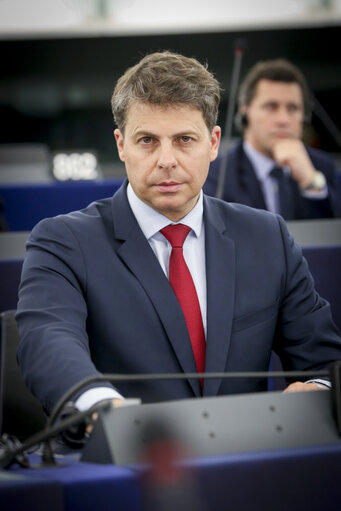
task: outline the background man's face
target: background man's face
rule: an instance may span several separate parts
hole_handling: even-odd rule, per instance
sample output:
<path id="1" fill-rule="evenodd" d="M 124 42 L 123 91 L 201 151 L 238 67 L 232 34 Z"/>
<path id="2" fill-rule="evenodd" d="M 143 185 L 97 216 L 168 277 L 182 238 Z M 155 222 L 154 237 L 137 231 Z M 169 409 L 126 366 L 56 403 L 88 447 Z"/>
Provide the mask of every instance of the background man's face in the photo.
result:
<path id="1" fill-rule="evenodd" d="M 167 107 L 139 102 L 135 102 L 128 109 L 124 134 L 116 128 L 115 135 L 120 159 L 125 163 L 128 179 L 135 193 L 141 200 L 173 221 L 177 221 L 184 217 L 196 204 L 202 187 L 206 179 L 210 162 L 216 158 L 220 137 L 220 128 L 217 126 L 209 133 L 201 112 L 196 108 L 184 105 Z"/>
<path id="2" fill-rule="evenodd" d="M 244 133 L 244 139 L 250 143 L 255 149 L 267 156 L 272 157 L 274 145 L 280 140 L 287 139 L 297 139 L 301 138 L 302 134 L 304 113 L 303 108 L 303 100 L 301 87 L 296 83 L 277 82 L 263 79 L 258 82 L 255 95 L 250 104 L 241 107 L 241 111 L 247 115 L 247 126 Z"/>

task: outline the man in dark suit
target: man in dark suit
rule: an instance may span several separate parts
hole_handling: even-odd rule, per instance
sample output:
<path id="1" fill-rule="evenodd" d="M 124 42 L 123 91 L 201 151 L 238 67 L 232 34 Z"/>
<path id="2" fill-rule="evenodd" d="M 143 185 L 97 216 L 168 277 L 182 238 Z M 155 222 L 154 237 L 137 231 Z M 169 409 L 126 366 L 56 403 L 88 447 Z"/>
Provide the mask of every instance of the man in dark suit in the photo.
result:
<path id="1" fill-rule="evenodd" d="M 204 187 L 205 193 L 222 198 L 229 202 L 236 202 L 278 213 L 288 220 L 299 219 L 327 218 L 340 215 L 341 201 L 341 193 L 338 189 L 335 163 L 325 152 L 306 147 L 301 140 L 304 124 L 309 122 L 311 116 L 308 89 L 305 79 L 299 69 L 285 60 L 280 59 L 257 63 L 247 74 L 240 88 L 237 124 L 243 132 L 243 141 L 239 141 L 231 147 L 226 157 L 220 155 L 211 165 L 209 175 Z"/>
<path id="2" fill-rule="evenodd" d="M 164 51 L 147 56 L 120 78 L 113 93 L 112 106 L 117 127 L 114 133 L 120 158 L 125 163 L 128 179 L 114 196 L 91 204 L 86 209 L 39 222 L 29 238 L 20 287 L 17 318 L 21 339 L 17 356 L 26 382 L 48 411 L 70 387 L 84 378 L 101 373 L 171 373 L 205 371 L 246 371 L 267 370 L 273 348 L 281 356 L 285 369 L 318 370 L 341 356 L 341 338 L 331 318 L 329 304 L 317 294 L 305 261 L 279 216 L 207 197 L 202 192 L 210 163 L 217 155 L 221 130 L 216 124 L 219 99 L 219 83 L 198 61 Z M 103 398 L 141 397 L 144 402 L 265 390 L 265 379 L 217 380 L 206 379 L 202 386 L 198 380 L 127 382 L 115 385 L 92 385 L 75 398 L 76 407 L 85 409 Z M 310 390 L 329 383 L 316 381 L 311 383 L 293 382 L 287 390 Z M 187 231 L 185 241 L 170 241 L 169 225 L 172 232 Z"/>

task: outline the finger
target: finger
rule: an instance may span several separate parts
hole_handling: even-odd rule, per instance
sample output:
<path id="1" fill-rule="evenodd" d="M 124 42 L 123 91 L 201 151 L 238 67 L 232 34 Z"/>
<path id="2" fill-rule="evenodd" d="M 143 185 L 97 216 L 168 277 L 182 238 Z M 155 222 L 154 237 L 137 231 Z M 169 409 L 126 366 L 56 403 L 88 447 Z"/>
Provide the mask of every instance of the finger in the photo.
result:
<path id="1" fill-rule="evenodd" d="M 98 412 L 94 412 L 91 417 L 91 419 L 92 423 L 87 426 L 86 429 L 86 433 L 90 435 L 91 434 L 93 430 L 94 424 L 96 421 L 98 417 Z"/>

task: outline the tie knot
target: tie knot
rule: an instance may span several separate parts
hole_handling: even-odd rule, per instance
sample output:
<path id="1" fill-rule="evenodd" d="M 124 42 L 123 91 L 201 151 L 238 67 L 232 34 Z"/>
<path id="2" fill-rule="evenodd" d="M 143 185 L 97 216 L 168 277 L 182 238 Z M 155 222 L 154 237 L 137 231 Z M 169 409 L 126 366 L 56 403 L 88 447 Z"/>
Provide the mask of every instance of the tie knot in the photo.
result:
<path id="1" fill-rule="evenodd" d="M 282 167 L 276 166 L 271 170 L 270 175 L 271 176 L 277 179 L 281 179 L 284 175 L 284 173 Z"/>
<path id="2" fill-rule="evenodd" d="M 191 228 L 183 224 L 178 224 L 174 225 L 169 225 L 164 228 L 160 231 L 166 238 L 174 249 L 176 247 L 182 248 L 184 242 L 188 234 L 191 230 Z"/>

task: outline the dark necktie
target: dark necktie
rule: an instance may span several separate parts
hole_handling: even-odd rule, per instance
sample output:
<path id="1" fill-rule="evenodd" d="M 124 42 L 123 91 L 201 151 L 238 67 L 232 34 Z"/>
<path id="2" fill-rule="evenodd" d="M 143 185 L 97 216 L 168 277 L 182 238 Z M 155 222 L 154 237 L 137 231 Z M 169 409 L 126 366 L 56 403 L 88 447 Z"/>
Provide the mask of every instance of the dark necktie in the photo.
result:
<path id="1" fill-rule="evenodd" d="M 284 173 L 282 168 L 275 166 L 270 173 L 271 176 L 276 179 L 278 187 L 278 195 L 279 199 L 280 213 L 283 218 L 287 220 L 293 220 L 295 217 L 294 211 L 293 194 L 292 188 L 290 182 L 290 177 Z"/>
<path id="2" fill-rule="evenodd" d="M 199 302 L 194 284 L 189 270 L 183 256 L 183 244 L 187 236 L 191 229 L 183 224 L 178 224 L 174 225 L 168 225 L 160 231 L 166 238 L 172 246 L 172 250 L 169 262 L 169 281 L 179 302 L 183 312 L 191 341 L 194 356 L 198 372 L 204 372 L 205 368 L 205 353 L 206 345 L 201 313 Z M 200 381 L 202 387 L 204 382 Z"/>

